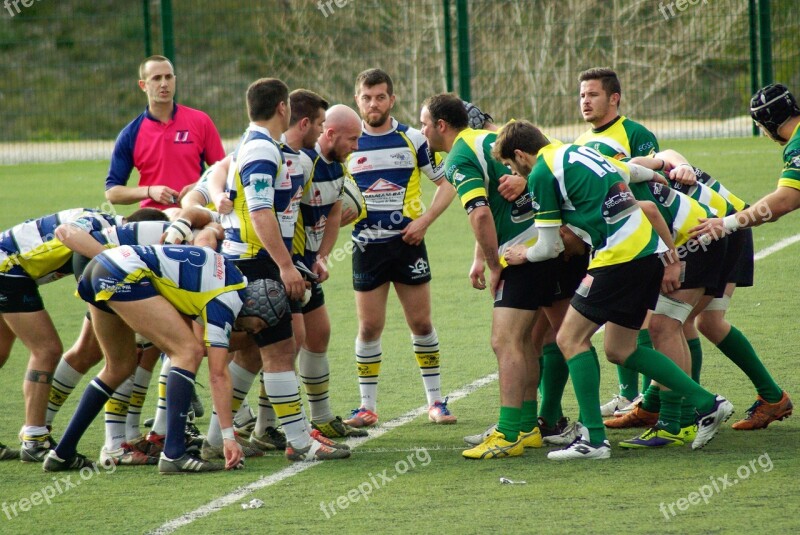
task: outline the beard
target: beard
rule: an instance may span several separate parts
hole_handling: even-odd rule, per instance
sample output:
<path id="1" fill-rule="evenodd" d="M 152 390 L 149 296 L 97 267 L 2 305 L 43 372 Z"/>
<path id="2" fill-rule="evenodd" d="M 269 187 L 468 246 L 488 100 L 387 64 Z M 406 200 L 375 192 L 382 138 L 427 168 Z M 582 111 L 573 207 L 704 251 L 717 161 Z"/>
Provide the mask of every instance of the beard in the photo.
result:
<path id="1" fill-rule="evenodd" d="M 369 114 L 363 115 L 362 114 L 362 118 L 365 123 L 371 127 L 376 128 L 382 126 L 386 123 L 390 116 L 391 110 L 387 110 L 384 114 L 380 115 L 377 119 L 370 119 Z"/>

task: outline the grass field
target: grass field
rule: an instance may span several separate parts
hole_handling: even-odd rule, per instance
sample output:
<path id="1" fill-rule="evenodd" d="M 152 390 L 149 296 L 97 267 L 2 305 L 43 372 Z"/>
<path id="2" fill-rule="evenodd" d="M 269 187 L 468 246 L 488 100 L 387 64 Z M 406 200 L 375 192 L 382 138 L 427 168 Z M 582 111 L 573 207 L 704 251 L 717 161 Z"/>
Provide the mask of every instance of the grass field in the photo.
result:
<path id="1" fill-rule="evenodd" d="M 799 532 L 800 522 L 790 508 L 798 499 L 800 414 L 760 432 L 734 432 L 727 423 L 715 441 L 701 451 L 678 449 L 627 452 L 615 446 L 609 461 L 558 464 L 546 459 L 546 450 L 528 450 L 522 458 L 469 463 L 461 458 L 462 436 L 484 430 L 497 417 L 497 382 L 461 393 L 451 407 L 460 420 L 457 426 L 437 427 L 407 415 L 424 404 L 424 395 L 401 309 L 392 296 L 383 341 L 384 359 L 380 381 L 379 415 L 391 428 L 372 431 L 376 436 L 356 447 L 351 460 L 313 465 L 291 465 L 279 455 L 249 460 L 244 471 L 164 479 L 151 467 L 124 467 L 83 479 L 73 473 L 71 489 L 39 466 L 13 462 L 0 463 L 0 533 L 144 533 L 188 513 L 180 533 L 296 533 L 310 530 L 337 533 L 473 533 L 491 531 L 510 533 L 678 533 Z M 497 366 L 489 345 L 491 303 L 488 294 L 472 290 L 467 279 L 473 243 L 464 211 L 453 205 L 430 230 L 427 239 L 433 274 L 434 322 L 439 334 L 443 358 L 443 389 L 451 393 L 493 373 Z M 729 318 L 749 337 L 779 384 L 800 402 L 800 373 L 795 362 L 798 332 L 792 326 L 800 310 L 790 274 L 796 271 L 797 245 L 791 245 L 757 262 L 756 287 L 737 291 Z M 0 167 L 1 229 L 63 208 L 100 206 L 106 161 Z M 765 140 L 739 139 L 671 143 L 744 199 L 752 201 L 774 188 L 781 166 L 779 147 Z M 348 258 L 333 265 L 325 290 L 334 328 L 330 353 L 334 410 L 343 416 L 359 402 L 352 351 L 356 324 Z M 711 390 L 726 395 L 736 406 L 734 418 L 743 416 L 756 394 L 745 375 L 706 342 L 702 382 Z M 18 343 L 0 376 L 3 398 L 0 441 L 13 443 L 24 417 L 20 385 L 28 354 Z M 43 298 L 67 347 L 76 337 L 83 308 L 69 279 L 42 287 Z M 756 252 L 795 234 L 797 218 L 793 215 L 755 230 Z M 104 441 L 100 418 L 81 440 L 80 452 L 96 457 Z M 20 501 L 59 484 L 63 491 L 46 503 L 20 509 Z M 601 398 L 608 399 L 616 390 L 616 370 L 603 362 Z M 55 421 L 56 437 L 63 429 L 85 385 L 86 377 Z M 570 385 L 564 397 L 565 413 L 574 418 L 578 411 Z M 692 494 L 713 481 L 719 489 L 697 504 Z M 240 504 L 257 497 L 265 502 L 264 508 L 243 510 Z M 634 434 L 628 431 L 611 431 L 611 445 Z M 152 414 L 156 396 L 153 386 L 144 413 Z M 501 485 L 500 477 L 528 482 L 524 485 Z M 357 491 L 372 488 L 367 501 Z M 200 392 L 210 407 L 208 390 Z M 348 240 L 344 231 L 336 247 Z M 198 420 L 204 430 L 209 416 Z"/>

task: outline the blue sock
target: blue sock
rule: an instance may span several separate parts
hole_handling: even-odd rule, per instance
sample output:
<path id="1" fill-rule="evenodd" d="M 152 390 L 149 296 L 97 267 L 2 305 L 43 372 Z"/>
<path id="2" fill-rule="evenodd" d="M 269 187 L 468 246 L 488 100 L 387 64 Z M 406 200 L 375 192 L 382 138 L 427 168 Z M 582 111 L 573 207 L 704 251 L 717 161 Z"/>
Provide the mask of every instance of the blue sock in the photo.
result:
<path id="1" fill-rule="evenodd" d="M 187 414 L 191 403 L 191 398 L 195 383 L 195 374 L 184 369 L 178 368 L 173 366 L 168 374 L 166 387 L 167 391 L 166 401 L 167 405 L 167 426 L 164 450 L 164 455 L 171 459 L 176 459 L 185 454 L 185 430 Z"/>
<path id="2" fill-rule="evenodd" d="M 62 459 L 68 460 L 75 455 L 78 443 L 86 430 L 102 409 L 114 391 L 95 376 L 89 384 L 83 394 L 76 410 L 72 417 L 55 450 L 57 455 Z"/>

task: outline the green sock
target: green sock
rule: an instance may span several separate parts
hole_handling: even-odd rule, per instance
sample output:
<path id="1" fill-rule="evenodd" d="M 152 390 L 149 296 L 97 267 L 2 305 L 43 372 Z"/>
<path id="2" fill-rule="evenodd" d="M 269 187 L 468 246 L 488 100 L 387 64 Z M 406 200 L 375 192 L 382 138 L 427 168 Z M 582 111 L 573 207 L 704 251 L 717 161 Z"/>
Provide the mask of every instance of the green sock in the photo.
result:
<path id="1" fill-rule="evenodd" d="M 655 383 L 651 383 L 645 391 L 644 390 L 643 399 L 641 405 L 644 410 L 653 413 L 659 413 L 661 404 L 660 389 Z"/>
<path id="2" fill-rule="evenodd" d="M 696 414 L 696 410 L 694 405 L 685 398 L 684 398 L 681 404 L 680 427 L 683 428 L 695 424 Z"/>
<path id="3" fill-rule="evenodd" d="M 654 348 L 648 329 L 641 329 L 637 337 L 637 346 L 645 347 L 652 349 Z M 642 378 L 642 385 L 641 392 L 644 393 L 648 388 L 652 382 L 651 378 L 643 375 Z"/>
<path id="4" fill-rule="evenodd" d="M 520 431 L 529 432 L 539 425 L 537 418 L 538 414 L 537 409 L 538 404 L 536 400 L 531 400 L 527 401 L 523 401 L 521 409 Z"/>
<path id="5" fill-rule="evenodd" d="M 591 444 L 598 446 L 602 444 L 606 438 L 602 417 L 600 411 L 599 387 L 600 379 L 596 354 L 591 351 L 586 351 L 575 356 L 568 360 L 567 363 L 581 414 L 581 422 L 589 431 Z"/>
<path id="6" fill-rule="evenodd" d="M 730 332 L 717 346 L 720 350 L 724 354 L 746 374 L 756 388 L 759 395 L 769 403 L 777 403 L 782 397 L 782 390 L 775 382 L 759 358 L 749 341 L 735 326 L 731 326 Z"/>
<path id="7" fill-rule="evenodd" d="M 520 427 L 521 413 L 521 408 L 501 406 L 499 420 L 497 430 L 502 433 L 507 441 L 512 442 L 516 442 L 518 439 Z"/>
<path id="8" fill-rule="evenodd" d="M 700 385 L 700 378 L 703 356 L 703 352 L 701 342 L 699 338 L 688 339 L 687 342 L 691 357 L 691 378 Z"/>
<path id="9" fill-rule="evenodd" d="M 620 394 L 629 400 L 633 400 L 638 394 L 638 380 L 639 374 L 634 370 L 629 369 L 622 366 L 617 366 L 618 377 L 619 381 Z"/>
<path id="10" fill-rule="evenodd" d="M 549 426 L 554 426 L 563 416 L 561 402 L 563 394 L 569 375 L 569 369 L 562 353 L 555 342 L 544 346 L 542 359 L 540 389 L 541 396 L 540 415 Z"/>
<path id="11" fill-rule="evenodd" d="M 661 409 L 659 415 L 657 426 L 663 429 L 670 433 L 677 435 L 680 431 L 681 405 L 683 396 L 673 391 L 660 391 L 661 405 Z"/>
<path id="12" fill-rule="evenodd" d="M 706 412 L 712 409 L 715 402 L 715 396 L 701 387 L 687 375 L 673 362 L 669 358 L 657 351 L 639 346 L 627 359 L 624 364 L 628 368 L 634 369 L 651 377 L 659 383 L 670 389 L 686 397 L 695 404 L 700 412 Z"/>

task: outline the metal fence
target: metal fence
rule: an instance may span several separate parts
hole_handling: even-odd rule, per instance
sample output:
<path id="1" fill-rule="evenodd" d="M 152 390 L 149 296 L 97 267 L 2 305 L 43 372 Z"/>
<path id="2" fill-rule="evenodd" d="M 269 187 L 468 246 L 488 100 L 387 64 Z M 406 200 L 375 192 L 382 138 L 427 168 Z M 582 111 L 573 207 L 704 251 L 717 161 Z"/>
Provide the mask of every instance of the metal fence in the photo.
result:
<path id="1" fill-rule="evenodd" d="M 622 113 L 648 125 L 659 137 L 699 138 L 753 135 L 746 104 L 755 87 L 773 78 L 800 92 L 800 11 L 795 0 L 260 0 L 11 0 L 0 4 L 0 108 L 4 125 L 0 132 L 0 163 L 70 159 L 108 159 L 116 133 L 144 109 L 146 98 L 137 86 L 137 64 L 149 53 L 164 53 L 175 59 L 179 102 L 207 111 L 230 146 L 247 123 L 243 95 L 250 81 L 263 76 L 280 77 L 292 88 L 307 87 L 335 102 L 353 103 L 353 82 L 358 71 L 378 65 L 393 75 L 398 102 L 394 114 L 401 120 L 417 126 L 419 105 L 430 94 L 451 89 L 468 96 L 498 119 L 527 118 L 568 141 L 587 128 L 578 114 L 578 74 L 593 65 L 615 67 L 623 84 Z"/>

